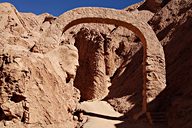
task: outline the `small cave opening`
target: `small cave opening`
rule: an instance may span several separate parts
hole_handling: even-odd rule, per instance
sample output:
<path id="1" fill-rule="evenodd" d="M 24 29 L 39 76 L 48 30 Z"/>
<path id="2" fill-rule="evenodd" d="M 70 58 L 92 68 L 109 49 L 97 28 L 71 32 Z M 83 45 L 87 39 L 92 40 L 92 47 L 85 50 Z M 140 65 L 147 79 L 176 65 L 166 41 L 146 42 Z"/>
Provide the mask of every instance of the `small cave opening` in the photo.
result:
<path id="1" fill-rule="evenodd" d="M 21 102 L 21 101 L 26 99 L 27 98 L 22 95 L 20 95 L 13 93 L 13 95 L 12 95 L 10 100 L 16 103 Z"/>
<path id="2" fill-rule="evenodd" d="M 5 77 L 5 81 L 6 83 L 10 83 L 11 81 L 11 77 L 9 75 Z"/>

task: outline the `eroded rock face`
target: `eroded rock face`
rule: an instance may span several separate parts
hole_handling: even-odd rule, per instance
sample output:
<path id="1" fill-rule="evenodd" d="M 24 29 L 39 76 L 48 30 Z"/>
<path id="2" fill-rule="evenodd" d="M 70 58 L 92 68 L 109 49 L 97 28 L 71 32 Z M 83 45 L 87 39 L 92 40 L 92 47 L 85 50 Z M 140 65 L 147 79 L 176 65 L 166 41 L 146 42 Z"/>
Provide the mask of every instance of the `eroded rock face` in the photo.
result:
<path id="1" fill-rule="evenodd" d="M 144 78 L 142 95 L 143 97 L 142 109 L 142 113 L 145 113 L 147 110 L 147 103 L 148 103 L 155 99 L 158 94 L 164 89 L 166 85 L 165 72 L 165 61 L 163 49 L 156 36 L 151 28 L 146 22 L 140 21 L 139 22 L 138 14 L 132 13 L 127 13 L 124 11 L 119 11 L 111 9 L 99 8 L 78 8 L 80 9 L 75 9 L 67 12 L 63 14 L 57 22 L 62 24 L 59 28 L 63 27 L 62 35 L 70 28 L 76 25 L 83 23 L 98 23 L 113 24 L 121 26 L 131 30 L 132 31 L 138 36 L 143 44 L 144 49 L 143 54 L 143 62 L 144 60 L 143 67 L 143 72 Z M 61 33 L 62 32 L 58 29 L 54 29 L 59 33 Z M 55 32 L 52 34 L 55 35 Z"/>
<path id="2" fill-rule="evenodd" d="M 153 31 L 147 23 L 139 20 L 139 15 L 142 15 L 136 12 L 128 13 L 124 11 L 119 11 L 111 9 L 91 8 L 83 8 L 77 9 L 65 13 L 57 19 L 53 17 L 49 17 L 45 16 L 44 20 L 42 20 L 42 23 L 35 22 L 35 18 L 32 20 L 25 18 L 26 22 L 29 21 L 32 23 L 36 23 L 36 29 L 32 29 L 33 24 L 25 25 L 26 31 L 22 32 L 16 36 L 19 38 L 21 37 L 25 39 L 36 39 L 31 35 L 35 34 L 38 41 L 29 49 L 24 46 L 21 48 L 38 55 L 42 57 L 47 56 L 52 65 L 54 64 L 53 70 L 60 76 L 62 80 L 68 83 L 74 78 L 76 71 L 73 71 L 74 67 L 70 67 L 66 66 L 70 63 L 70 59 L 65 59 L 66 64 L 65 63 L 66 68 L 62 67 L 62 62 L 56 62 L 59 60 L 63 60 L 61 56 L 62 50 L 59 49 L 60 45 L 67 44 L 63 43 L 60 43 L 66 30 L 75 25 L 83 23 L 100 23 L 113 24 L 121 26 L 131 30 L 138 36 L 144 45 L 144 53 L 143 51 L 144 64 L 143 71 L 144 75 L 143 92 L 142 94 L 143 98 L 142 111 L 146 112 L 146 104 L 155 98 L 157 94 L 159 94 L 165 86 L 165 66 L 164 55 L 163 50 Z M 100 34 L 95 31 L 86 32 L 86 29 L 82 34 L 85 39 L 85 43 L 78 43 L 81 39 L 76 38 L 76 45 L 79 50 L 80 58 L 80 67 L 78 71 L 79 76 L 87 74 L 88 73 L 83 73 L 85 69 L 84 67 L 88 66 L 88 71 L 90 71 L 90 77 L 86 77 L 89 81 L 82 84 L 84 80 L 78 76 L 76 79 L 76 86 L 81 89 L 81 92 L 84 99 L 101 99 L 105 97 L 108 92 L 107 88 L 109 87 L 109 77 L 113 75 L 115 68 L 110 68 L 114 65 L 113 55 L 110 50 L 112 47 L 110 40 L 105 34 Z M 121 50 L 125 47 L 122 41 L 118 49 L 114 49 L 119 56 L 121 56 Z M 49 23 L 49 25 L 45 31 L 45 33 L 41 27 L 45 23 Z M 90 52 L 89 56 L 85 56 L 84 51 Z M 8 46 L 13 44 L 4 45 L 4 50 Z M 72 64 L 76 66 L 78 64 L 72 61 Z M 86 86 L 89 86 L 87 91 L 83 92 L 86 88 Z M 24 24 L 20 20 L 19 23 Z M 12 47 L 17 47 L 20 49 L 17 45 Z M 24 33 L 28 34 L 23 36 Z"/>
<path id="3" fill-rule="evenodd" d="M 165 112 L 167 116 L 168 120 L 169 127 L 179 128 L 180 127 L 190 127 L 191 123 L 191 118 L 187 116 L 190 115 L 191 109 L 191 100 L 189 100 L 191 97 L 191 77 L 192 79 L 191 70 L 191 59 L 190 55 L 192 54 L 191 45 L 192 40 L 190 34 L 191 36 L 191 10 L 192 6 L 191 1 L 185 0 L 186 1 L 176 0 L 174 1 L 170 1 L 166 6 L 156 13 L 153 18 L 149 22 L 153 28 L 156 33 L 159 40 L 164 47 L 165 55 L 166 59 L 167 87 L 157 98 L 151 105 L 152 111 L 157 112 Z M 135 53 L 136 54 L 131 55 L 131 61 L 126 63 L 128 63 L 123 72 L 122 75 L 115 75 L 110 88 L 109 98 L 108 100 L 114 107 L 117 111 L 127 113 L 129 116 L 134 109 L 133 103 L 139 98 L 134 95 L 137 95 L 141 89 L 142 81 L 142 75 L 141 77 L 142 69 L 142 48 Z M 133 109 L 130 110 L 131 107 L 126 107 L 133 105 Z M 123 90 L 131 90 L 128 92 Z M 130 79 L 124 79 L 128 77 Z M 120 83 L 118 82 L 123 81 Z"/>
<path id="4" fill-rule="evenodd" d="M 172 0 L 147 0 L 139 7 L 137 8 L 140 10 L 150 10 L 150 11 L 155 13 L 159 11 L 159 9 L 160 11 L 162 7 L 163 8 L 166 4 L 170 2 Z"/>
<path id="5" fill-rule="evenodd" d="M 75 127 L 77 122 L 73 121 L 73 114 L 80 98 L 80 92 L 73 86 L 75 81 L 75 86 L 80 89 L 83 100 L 94 99 L 101 99 L 107 95 L 105 99 L 118 111 L 128 115 L 129 117 L 133 113 L 138 112 L 141 107 L 143 98 L 142 94 L 143 86 L 143 50 L 141 41 L 137 36 L 125 28 L 116 25 L 111 25 L 97 24 L 97 22 L 92 23 L 77 25 L 65 32 L 63 30 L 65 25 L 72 20 L 70 16 L 65 18 L 66 14 L 57 18 L 48 14 L 44 14 L 37 16 L 30 13 L 20 13 L 9 3 L 0 4 L 0 41 L 0 127 L 14 127 L 18 128 L 27 126 L 32 127 L 67 127 L 65 128 Z M 149 110 L 153 112 L 162 111 L 168 114 L 169 126 L 174 128 L 183 127 L 187 128 L 191 126 L 191 120 L 190 116 L 191 108 L 191 58 L 191 28 L 191 1 L 185 0 L 171 0 L 157 1 L 147 0 L 144 4 L 142 3 L 129 7 L 125 10 L 130 11 L 139 21 L 149 22 L 161 43 L 164 47 L 167 67 L 167 83 L 168 87 L 162 92 L 164 86 L 157 85 L 158 86 L 148 86 L 150 96 L 154 98 L 154 102 L 150 103 Z M 150 78 L 159 79 L 159 75 L 152 73 Z M 163 62 L 158 58 L 154 60 L 160 60 L 155 63 L 156 66 Z M 93 17 L 104 15 L 97 12 Z M 74 18 L 73 19 L 81 18 L 81 14 Z M 126 12 L 119 12 L 126 16 Z M 71 23 L 68 27 L 74 26 Z M 163 87 L 158 90 L 156 87 Z M 153 62 L 153 57 L 152 60 L 147 62 Z M 79 21 L 73 23 L 78 24 Z"/>
<path id="6" fill-rule="evenodd" d="M 16 128 L 29 127 L 58 127 L 71 128 L 76 126 L 77 122 L 73 120 L 73 113 L 77 107 L 80 97 L 80 91 L 73 86 L 74 79 L 76 75 L 76 71 L 79 64 L 78 61 L 78 52 L 75 46 L 67 44 L 59 46 L 59 43 L 47 44 L 43 44 L 39 41 L 47 28 L 54 22 L 54 18 L 50 20 L 51 15 L 47 14 L 37 15 L 25 13 L 20 13 L 11 5 L 7 3 L 2 3 L 0 6 L 0 24 L 1 22 L 0 31 L 0 127 L 12 127 Z"/>
<path id="7" fill-rule="evenodd" d="M 166 58 L 167 70 L 167 87 L 163 94 L 159 96 L 159 106 L 163 109 L 168 112 L 168 118 L 169 126 L 175 128 L 184 127 L 186 128 L 191 126 L 191 118 L 187 115 L 191 115 L 192 102 L 191 99 L 192 90 L 191 85 L 192 85 L 191 81 L 192 77 L 192 61 L 191 57 L 192 51 L 192 44 L 191 46 L 192 39 L 191 35 L 192 31 L 191 27 L 192 25 L 192 1 L 184 0 L 185 1 L 178 0 L 172 1 L 154 16 L 150 22 L 151 25 L 154 29 L 159 39 L 164 46 Z"/>
<path id="8" fill-rule="evenodd" d="M 77 47 L 79 54 L 79 62 L 80 66 L 77 71 L 78 76 L 76 77 L 75 81 L 75 85 L 81 92 L 82 99 L 86 100 L 99 99 L 103 99 L 108 93 L 108 84 L 110 84 L 107 78 L 106 72 L 105 61 L 106 59 L 104 55 L 106 54 L 104 46 L 104 39 L 101 34 L 93 30 L 89 30 L 85 28 L 83 28 L 77 33 L 76 37 L 76 41 L 75 46 Z"/>
<path id="9" fill-rule="evenodd" d="M 1 106 L 1 120 L 5 120 L 7 126 L 15 126 L 25 124 L 29 124 L 29 126 L 40 127 L 45 127 L 51 125 L 54 127 L 58 126 L 67 127 L 74 127 L 73 117 L 70 113 L 74 112 L 78 103 L 79 97 L 79 91 L 73 87 L 73 83 L 76 73 L 76 69 L 78 65 L 78 56 L 77 49 L 73 46 L 62 46 L 56 49 L 55 49 L 44 55 L 30 52 L 20 47 L 16 47 L 9 45 L 7 47 L 6 46 L 1 54 L 1 100 L 0 104 Z"/>

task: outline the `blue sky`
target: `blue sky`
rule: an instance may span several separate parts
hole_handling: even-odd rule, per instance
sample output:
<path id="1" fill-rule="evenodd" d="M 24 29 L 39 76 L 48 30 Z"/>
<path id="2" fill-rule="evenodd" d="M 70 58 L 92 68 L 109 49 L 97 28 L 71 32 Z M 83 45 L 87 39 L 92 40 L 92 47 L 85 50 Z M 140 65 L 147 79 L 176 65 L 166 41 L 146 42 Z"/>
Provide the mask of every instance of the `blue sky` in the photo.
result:
<path id="1" fill-rule="evenodd" d="M 60 15 L 64 12 L 70 10 L 74 8 L 81 7 L 86 7 L 90 6 L 95 7 L 104 7 L 111 8 L 122 9 L 132 4 L 142 1 L 143 0 L 0 0 L 0 3 L 4 2 L 8 2 L 12 4 L 16 7 L 18 11 L 23 12 L 31 12 L 37 14 L 45 13 L 46 12 L 51 14 L 55 16 L 59 16 Z"/>

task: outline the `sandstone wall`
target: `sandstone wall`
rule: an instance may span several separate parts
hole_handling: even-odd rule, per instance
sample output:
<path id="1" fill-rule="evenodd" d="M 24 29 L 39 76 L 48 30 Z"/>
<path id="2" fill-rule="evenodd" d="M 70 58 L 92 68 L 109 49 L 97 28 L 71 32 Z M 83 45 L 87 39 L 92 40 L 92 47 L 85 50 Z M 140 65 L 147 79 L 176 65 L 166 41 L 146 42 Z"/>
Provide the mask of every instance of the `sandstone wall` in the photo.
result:
<path id="1" fill-rule="evenodd" d="M 52 23 L 47 21 L 46 17 L 51 15 L 45 14 L 37 16 L 33 14 L 23 13 L 18 13 L 16 9 L 11 5 L 7 3 L 2 3 L 0 6 L 0 56 L 0 127 L 12 127 L 16 128 L 29 127 L 46 127 L 71 128 L 76 127 L 77 122 L 73 120 L 73 113 L 77 107 L 80 97 L 80 91 L 73 86 L 74 79 L 76 75 L 76 70 L 79 64 L 78 61 L 78 52 L 75 46 L 67 44 L 56 48 L 59 44 L 54 46 L 50 44 L 42 44 L 39 40 L 44 32 Z"/>
<path id="2" fill-rule="evenodd" d="M 143 74 L 143 50 L 141 40 L 136 35 L 127 29 L 121 26 L 119 22 L 115 23 L 110 20 L 103 20 L 112 25 L 96 24 L 102 22 L 101 18 L 94 20 L 94 24 L 90 18 L 83 20 L 75 20 L 82 17 L 81 13 L 76 17 L 72 15 L 66 18 L 67 13 L 58 17 L 54 17 L 48 14 L 36 15 L 29 13 L 20 13 L 9 3 L 0 4 L 0 96 L 0 127 L 23 127 L 27 126 L 34 127 L 75 127 L 77 122 L 73 120 L 73 113 L 77 106 L 80 99 L 80 92 L 82 100 L 95 99 L 102 99 L 107 96 L 104 100 L 106 100 L 118 111 L 130 116 L 134 113 L 140 111 L 143 98 L 142 94 L 144 77 Z M 192 42 L 191 35 L 191 22 L 192 3 L 188 0 L 171 0 L 155 1 L 147 0 L 146 2 L 131 6 L 124 10 L 130 11 L 139 21 L 148 22 L 155 32 L 160 42 L 164 46 L 166 65 L 166 72 L 167 86 L 163 92 L 164 85 L 160 89 L 148 88 L 150 93 L 154 101 L 150 103 L 149 110 L 153 112 L 165 112 L 168 118 L 169 127 L 179 128 L 180 127 L 189 128 L 191 125 L 191 79 L 192 73 L 191 68 L 192 63 L 190 55 L 192 54 L 191 43 Z M 123 16 L 116 19 L 122 19 L 127 16 L 125 11 L 121 11 Z M 103 17 L 103 14 L 98 13 L 92 17 Z M 85 11 L 82 13 L 91 16 Z M 153 78 L 157 78 L 156 75 L 152 74 Z M 108 18 L 113 16 L 107 14 Z M 75 21 L 74 21 L 69 17 L 73 17 Z M 155 87 L 160 87 L 157 83 Z M 81 90 L 76 89 L 73 85 Z M 155 65 L 159 65 L 158 61 Z"/>
<path id="3" fill-rule="evenodd" d="M 191 47 L 191 23 L 191 10 L 192 6 L 191 1 L 186 0 L 184 1 L 178 0 L 174 1 L 175 0 L 171 1 L 159 11 L 153 17 L 149 22 L 153 29 L 156 33 L 159 40 L 164 47 L 165 53 L 166 66 L 167 86 L 166 88 L 157 98 L 151 105 L 152 111 L 159 112 L 166 112 L 168 120 L 169 127 L 186 127 L 190 127 L 191 123 L 191 118 L 189 117 L 191 110 L 191 100 L 189 100 L 191 96 L 191 59 L 190 55 L 192 54 Z M 127 106 L 134 106 L 135 100 L 135 95 L 139 94 L 138 90 L 141 90 L 142 81 L 141 71 L 142 73 L 142 48 L 136 54 L 132 55 L 131 60 L 126 66 L 122 75 L 114 75 L 114 84 L 110 87 L 111 89 L 108 100 L 118 111 L 126 113 L 129 115 L 131 111 Z M 127 92 L 123 90 L 130 90 L 130 93 Z M 129 76 L 129 79 L 124 79 Z M 120 84 L 119 81 L 123 81 Z"/>

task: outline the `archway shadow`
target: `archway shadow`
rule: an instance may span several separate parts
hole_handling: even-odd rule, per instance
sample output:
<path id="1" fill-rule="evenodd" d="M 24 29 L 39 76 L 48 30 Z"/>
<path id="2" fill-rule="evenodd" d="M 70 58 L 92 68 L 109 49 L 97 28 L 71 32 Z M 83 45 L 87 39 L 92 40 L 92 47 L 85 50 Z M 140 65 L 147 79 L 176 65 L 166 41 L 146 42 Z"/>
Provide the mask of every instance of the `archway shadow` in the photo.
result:
<path id="1" fill-rule="evenodd" d="M 122 123 L 117 123 L 113 125 L 117 128 L 123 128 L 127 127 L 132 128 L 148 128 L 146 127 L 150 126 L 147 121 L 145 117 L 144 119 L 144 116 L 141 117 L 143 118 L 137 121 L 133 121 L 131 118 L 127 118 L 129 117 L 122 115 L 124 116 L 116 117 L 105 115 L 99 114 L 91 112 L 85 112 L 84 110 L 83 114 L 84 112 L 84 115 L 92 117 L 95 117 L 109 120 L 118 121 L 122 121 Z"/>
<path id="2" fill-rule="evenodd" d="M 100 114 L 91 112 L 88 112 L 84 111 L 84 113 L 83 111 L 84 115 L 88 115 L 88 116 L 101 118 L 105 119 L 114 120 L 122 120 L 126 117 L 124 116 L 116 117 L 105 115 Z"/>

